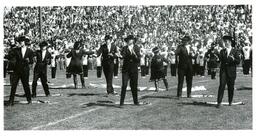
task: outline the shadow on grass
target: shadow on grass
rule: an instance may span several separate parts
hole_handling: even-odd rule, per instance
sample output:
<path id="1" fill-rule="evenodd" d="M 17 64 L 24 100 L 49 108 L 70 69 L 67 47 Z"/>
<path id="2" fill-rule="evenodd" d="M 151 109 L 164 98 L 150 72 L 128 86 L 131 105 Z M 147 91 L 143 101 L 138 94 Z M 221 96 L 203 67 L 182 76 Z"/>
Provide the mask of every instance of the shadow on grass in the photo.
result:
<path id="1" fill-rule="evenodd" d="M 211 104 L 204 102 L 200 102 L 194 101 L 192 102 L 181 102 L 177 104 L 180 105 L 188 105 L 201 106 L 210 107 L 214 107 L 217 105 L 215 104 Z"/>
<path id="2" fill-rule="evenodd" d="M 90 86 L 86 86 L 83 88 L 80 86 L 77 87 L 79 88 L 74 88 L 76 87 L 72 85 L 70 86 L 49 86 L 49 89 L 89 89 L 94 88 Z"/>
<path id="3" fill-rule="evenodd" d="M 98 102 L 93 102 L 87 103 L 82 105 L 82 108 L 85 108 L 95 106 L 101 106 L 108 107 L 119 108 L 123 108 L 121 107 L 117 104 L 113 103 L 115 102 L 109 101 L 96 101 Z"/>
<path id="4" fill-rule="evenodd" d="M 68 95 L 68 97 L 77 96 L 98 96 L 102 94 L 87 93 L 70 93 L 66 95 Z"/>
<path id="5" fill-rule="evenodd" d="M 242 86 L 236 89 L 237 90 L 239 91 L 244 90 L 252 90 L 252 86 L 250 87 L 246 86 Z"/>
<path id="6" fill-rule="evenodd" d="M 26 97 L 26 95 L 24 94 L 15 94 L 15 97 Z M 5 95 L 7 96 L 3 96 L 6 97 L 10 97 L 10 95 Z"/>
<path id="7" fill-rule="evenodd" d="M 26 95 L 24 94 L 15 94 L 15 97 L 26 97 Z M 44 94 L 37 94 L 36 98 L 37 97 L 49 97 Z M 58 97 L 63 95 L 60 94 L 52 94 L 49 96 L 54 97 Z M 5 95 L 7 96 L 3 96 L 6 97 L 10 97 L 10 95 Z"/>
<path id="8" fill-rule="evenodd" d="M 178 101 L 178 97 L 174 96 L 143 96 L 139 99 L 155 98 L 164 99 L 177 99 Z"/>
<path id="9" fill-rule="evenodd" d="M 16 97 L 26 97 L 26 95 L 24 94 L 15 94 Z"/>
<path id="10" fill-rule="evenodd" d="M 14 101 L 14 105 L 18 105 L 16 104 L 21 105 L 28 105 L 28 103 L 21 103 L 18 101 Z M 4 100 L 4 106 L 8 107 L 9 105 L 10 107 L 9 102 L 8 100 Z M 13 105 L 12 104 L 12 106 L 13 106 Z"/>

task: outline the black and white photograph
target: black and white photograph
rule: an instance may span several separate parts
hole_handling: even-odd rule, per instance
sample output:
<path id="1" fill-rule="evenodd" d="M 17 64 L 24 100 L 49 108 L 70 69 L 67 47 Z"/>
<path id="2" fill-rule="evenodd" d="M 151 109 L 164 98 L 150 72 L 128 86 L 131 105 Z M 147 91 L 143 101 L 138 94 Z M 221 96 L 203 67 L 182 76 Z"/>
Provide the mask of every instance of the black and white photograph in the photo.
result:
<path id="1" fill-rule="evenodd" d="M 2 74 L 1 84 L 2 88 L 2 114 L 3 133 L 17 131 L 21 133 L 25 130 L 30 132 L 48 132 L 53 130 L 77 132 L 76 130 L 133 130 L 170 130 L 174 133 L 178 130 L 245 130 L 253 131 L 253 91 L 253 26 L 253 12 L 254 6 L 252 2 L 228 4 L 211 3 L 195 4 L 191 3 L 175 4 L 149 4 L 138 3 L 132 5 L 128 2 L 120 4 L 116 3 L 106 4 L 97 3 L 89 4 L 66 4 L 46 5 L 38 4 L 24 5 L 8 4 L 2 5 L 1 12 L 2 24 L 1 28 Z"/>

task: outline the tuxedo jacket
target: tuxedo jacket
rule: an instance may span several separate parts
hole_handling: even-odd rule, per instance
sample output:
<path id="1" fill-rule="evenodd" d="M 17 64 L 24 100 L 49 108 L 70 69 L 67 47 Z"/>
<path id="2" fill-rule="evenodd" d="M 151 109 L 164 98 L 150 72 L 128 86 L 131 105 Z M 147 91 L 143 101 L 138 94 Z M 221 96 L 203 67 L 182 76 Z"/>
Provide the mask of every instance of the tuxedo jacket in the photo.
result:
<path id="1" fill-rule="evenodd" d="M 21 49 L 19 46 L 17 49 L 16 47 L 13 51 L 13 57 L 15 60 L 15 64 L 14 73 L 22 73 L 26 71 L 29 71 L 30 67 L 29 69 L 29 64 L 33 64 L 33 58 L 34 54 L 32 50 L 29 48 L 28 47 L 25 53 L 24 57 L 22 56 Z"/>
<path id="2" fill-rule="evenodd" d="M 124 46 L 121 51 L 122 59 L 123 57 L 123 62 L 122 73 L 127 72 L 131 73 L 138 72 L 138 67 L 140 63 L 141 54 L 140 53 L 140 48 L 136 45 L 135 44 L 133 48 L 134 52 L 135 53 L 131 53 L 129 49 L 128 50 L 128 46 Z"/>
<path id="3" fill-rule="evenodd" d="M 16 60 L 14 56 L 16 52 L 15 49 L 16 48 L 18 47 L 12 47 L 14 48 L 10 48 L 8 52 L 9 53 L 5 55 L 4 58 L 7 59 L 8 59 L 8 63 L 7 70 L 9 71 L 13 71 L 15 67 L 16 63 Z"/>
<path id="4" fill-rule="evenodd" d="M 116 55 L 117 51 L 117 47 L 113 44 L 111 44 L 111 47 L 109 52 L 107 44 L 105 44 L 101 45 L 101 46 L 97 52 L 97 56 L 100 56 L 102 53 L 102 65 L 104 65 L 110 63 L 114 63 L 114 58 L 115 58 L 118 56 Z M 108 54 L 110 53 L 111 55 Z"/>
<path id="5" fill-rule="evenodd" d="M 239 52 L 234 48 L 232 48 L 229 55 L 227 57 L 227 51 L 226 49 L 222 49 L 220 52 L 220 54 L 219 59 L 221 64 L 220 65 L 220 74 L 224 73 L 222 72 L 226 72 L 226 73 L 228 77 L 228 78 L 232 79 L 236 79 L 236 67 L 240 62 Z M 234 57 L 231 57 L 232 56 Z"/>
<path id="6" fill-rule="evenodd" d="M 34 54 L 34 55 L 36 58 L 36 64 L 34 70 L 34 72 L 45 72 L 46 74 L 47 69 L 47 65 L 50 65 L 51 63 L 51 57 L 52 59 L 50 52 L 46 50 L 45 56 L 43 60 L 42 59 L 42 52 L 41 50 L 37 50 Z"/>
<path id="7" fill-rule="evenodd" d="M 184 45 L 180 45 L 176 50 L 176 64 L 178 64 L 178 69 L 183 69 L 187 70 L 188 69 L 192 71 L 192 59 L 195 57 L 192 54 L 193 50 L 194 49 L 190 48 L 190 52 L 189 53 Z"/>

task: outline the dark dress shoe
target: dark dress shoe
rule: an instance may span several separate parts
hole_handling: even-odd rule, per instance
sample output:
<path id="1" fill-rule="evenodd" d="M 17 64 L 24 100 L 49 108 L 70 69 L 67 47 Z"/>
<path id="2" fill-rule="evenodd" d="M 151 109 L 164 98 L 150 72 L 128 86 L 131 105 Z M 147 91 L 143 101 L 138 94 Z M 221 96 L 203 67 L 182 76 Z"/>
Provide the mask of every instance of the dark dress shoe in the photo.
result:
<path id="1" fill-rule="evenodd" d="M 14 106 L 14 103 L 13 102 L 9 102 L 5 105 L 9 107 L 10 106 Z"/>
<path id="2" fill-rule="evenodd" d="M 134 104 L 134 105 L 139 106 L 141 105 L 139 104 L 141 103 L 137 102 L 135 103 Z"/>
<path id="3" fill-rule="evenodd" d="M 177 96 L 178 101 L 180 98 L 181 100 L 181 96 Z"/>
<path id="4" fill-rule="evenodd" d="M 232 103 L 229 103 L 229 106 L 232 106 Z"/>
<path id="5" fill-rule="evenodd" d="M 222 105 L 218 104 L 217 103 L 216 108 L 220 108 L 220 106 Z"/>
<path id="6" fill-rule="evenodd" d="M 32 101 L 28 101 L 29 106 L 31 103 L 32 105 Z"/>
<path id="7" fill-rule="evenodd" d="M 110 95 L 118 96 L 118 93 L 114 91 L 110 93 L 107 94 Z"/>

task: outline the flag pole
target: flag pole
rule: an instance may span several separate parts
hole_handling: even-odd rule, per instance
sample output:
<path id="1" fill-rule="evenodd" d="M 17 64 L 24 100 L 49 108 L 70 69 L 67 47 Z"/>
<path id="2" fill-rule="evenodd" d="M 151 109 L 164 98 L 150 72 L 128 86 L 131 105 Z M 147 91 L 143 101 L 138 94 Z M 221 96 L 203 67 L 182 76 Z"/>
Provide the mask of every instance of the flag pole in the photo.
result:
<path id="1" fill-rule="evenodd" d="M 42 10 L 40 6 L 38 7 L 39 13 L 39 36 L 41 42 L 42 39 Z"/>

